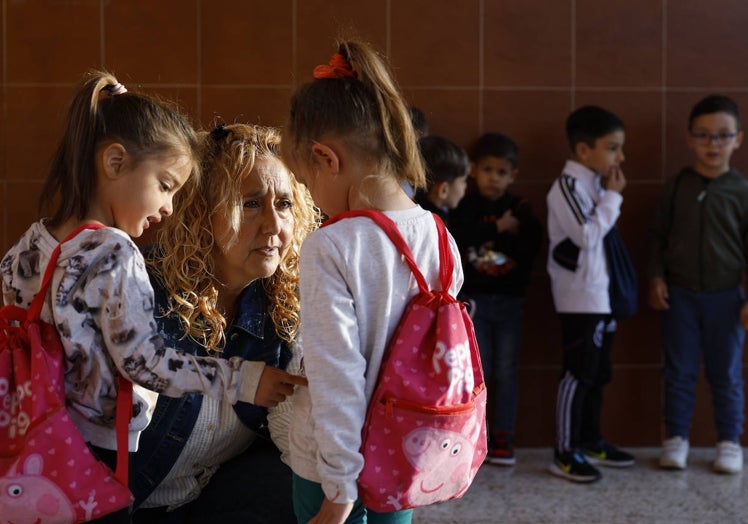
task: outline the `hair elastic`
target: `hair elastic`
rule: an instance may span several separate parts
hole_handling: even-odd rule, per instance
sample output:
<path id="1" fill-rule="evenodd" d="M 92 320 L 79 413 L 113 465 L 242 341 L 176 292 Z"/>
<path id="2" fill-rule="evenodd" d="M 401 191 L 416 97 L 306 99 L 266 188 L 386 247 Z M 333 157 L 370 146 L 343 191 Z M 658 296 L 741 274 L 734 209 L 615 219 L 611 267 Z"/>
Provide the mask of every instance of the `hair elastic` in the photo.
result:
<path id="1" fill-rule="evenodd" d="M 115 96 L 123 94 L 127 92 L 128 91 L 123 84 L 119 83 L 113 85 L 111 84 L 106 87 L 106 88 L 110 93 L 113 96 Z"/>
<path id="2" fill-rule="evenodd" d="M 335 53 L 332 57 L 327 65 L 320 65 L 316 66 L 313 72 L 313 77 L 316 79 L 357 78 L 358 76 L 357 72 L 353 70 L 352 66 L 349 60 L 340 53 Z"/>

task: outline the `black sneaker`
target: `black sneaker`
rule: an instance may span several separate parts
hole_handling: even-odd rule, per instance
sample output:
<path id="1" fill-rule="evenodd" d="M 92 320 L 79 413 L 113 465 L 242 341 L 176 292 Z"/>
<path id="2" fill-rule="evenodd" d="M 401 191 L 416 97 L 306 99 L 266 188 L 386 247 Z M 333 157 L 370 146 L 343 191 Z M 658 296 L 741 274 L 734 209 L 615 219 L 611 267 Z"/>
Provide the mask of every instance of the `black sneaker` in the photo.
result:
<path id="1" fill-rule="evenodd" d="M 621 450 L 604 440 L 602 440 L 595 446 L 584 447 L 582 450 L 587 460 L 591 464 L 612 467 L 629 467 L 634 465 L 635 461 L 634 457 L 630 454 Z"/>
<path id="2" fill-rule="evenodd" d="M 549 471 L 555 475 L 575 482 L 584 483 L 594 482 L 601 478 L 601 473 L 593 466 L 586 461 L 583 454 L 578 450 L 573 450 L 560 453 L 555 449 L 553 462 L 549 467 Z"/>

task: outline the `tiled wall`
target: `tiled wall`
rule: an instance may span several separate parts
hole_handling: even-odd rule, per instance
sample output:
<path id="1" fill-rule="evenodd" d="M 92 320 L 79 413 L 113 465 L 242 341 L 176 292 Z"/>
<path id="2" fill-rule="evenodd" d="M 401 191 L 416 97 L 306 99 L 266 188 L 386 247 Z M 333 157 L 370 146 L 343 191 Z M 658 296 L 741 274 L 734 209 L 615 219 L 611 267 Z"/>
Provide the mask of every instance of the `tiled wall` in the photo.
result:
<path id="1" fill-rule="evenodd" d="M 36 196 L 60 131 L 65 107 L 73 85 L 87 68 L 106 65 L 127 85 L 177 98 L 200 125 L 211 126 L 215 120 L 282 124 L 290 92 L 297 83 L 309 79 L 312 66 L 327 61 L 339 29 L 352 28 L 390 57 L 410 102 L 426 111 L 432 132 L 448 136 L 467 147 L 482 131 L 501 131 L 515 138 L 521 149 L 517 191 L 528 197 L 540 216 L 545 216 L 544 194 L 568 155 L 562 127 L 567 113 L 578 105 L 592 103 L 606 106 L 623 117 L 627 128 L 625 172 L 629 180 L 620 224 L 640 272 L 645 267 L 645 233 L 662 180 L 690 160 L 684 144 L 685 120 L 691 104 L 715 90 L 732 95 L 748 113 L 748 4 L 743 0 L 374 0 L 359 2 L 334 0 L 1 0 L 0 40 L 2 61 L 0 73 L 0 248 L 5 251 L 36 216 Z M 615 373 L 606 395 L 604 429 L 609 440 L 630 446 L 655 445 L 661 440 L 661 396 L 659 319 L 643 302 L 639 316 L 621 323 L 614 351 Z M 540 258 L 526 304 L 526 334 L 521 361 L 521 395 L 517 437 L 519 446 L 549 446 L 553 443 L 555 391 L 560 362 L 559 327 L 550 302 L 549 283 Z M 708 390 L 701 381 L 692 438 L 696 445 L 712 445 L 715 436 Z M 748 155 L 738 150 L 733 164 L 748 174 Z"/>

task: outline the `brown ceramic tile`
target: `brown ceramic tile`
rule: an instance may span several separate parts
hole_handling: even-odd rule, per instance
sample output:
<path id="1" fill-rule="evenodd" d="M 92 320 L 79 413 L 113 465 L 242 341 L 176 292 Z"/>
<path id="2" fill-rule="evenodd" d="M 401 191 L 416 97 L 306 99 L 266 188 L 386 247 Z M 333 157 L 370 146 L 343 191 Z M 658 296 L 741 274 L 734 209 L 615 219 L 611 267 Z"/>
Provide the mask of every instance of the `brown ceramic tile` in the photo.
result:
<path id="1" fill-rule="evenodd" d="M 484 86 L 569 86 L 571 82 L 571 2 L 559 2 L 512 0 L 504 0 L 500 2 L 485 2 L 482 22 L 484 38 L 483 66 Z"/>
<path id="2" fill-rule="evenodd" d="M 99 64 L 101 59 L 99 2 L 48 2 L 40 0 L 21 2 L 8 2 L 4 4 L 7 11 L 6 30 L 7 82 L 46 82 L 53 83 L 77 81 L 78 76 L 91 67 Z"/>
<path id="3" fill-rule="evenodd" d="M 560 369 L 555 367 L 546 367 L 542 368 L 531 368 L 521 369 L 519 375 L 520 392 L 517 407 L 517 421 L 515 431 L 515 444 L 519 447 L 547 447 L 552 450 L 556 436 L 556 394 Z M 554 455 L 549 450 L 548 461 Z"/>
<path id="4" fill-rule="evenodd" d="M 6 143 L 8 154 L 6 165 L 7 180 L 42 180 L 46 178 L 52 156 L 61 137 L 68 107 L 72 94 L 72 89 L 61 87 L 7 87 L 7 128 L 12 131 L 7 134 Z M 36 210 L 36 205 L 29 202 L 25 202 Z"/>
<path id="5" fill-rule="evenodd" d="M 549 278 L 545 272 L 545 256 L 539 256 L 536 262 L 536 270 L 543 271 L 534 273 L 526 293 L 524 305 L 524 317 L 523 338 L 520 363 L 521 367 L 551 367 L 559 372 L 561 364 L 561 340 L 560 323 L 554 308 L 551 292 Z"/>
<path id="6" fill-rule="evenodd" d="M 707 3 L 700 0 L 682 0 L 667 3 L 667 81 L 670 86 L 681 87 L 705 87 L 714 89 L 720 87 L 744 87 L 748 82 L 748 69 L 739 65 L 748 62 L 748 46 L 746 42 L 745 21 L 748 16 L 748 4 L 742 0 L 714 0 Z"/>
<path id="7" fill-rule="evenodd" d="M 601 423 L 602 435 L 611 442 L 623 446 L 647 446 L 658 445 L 661 440 L 661 374 L 659 368 L 647 367 L 614 367 L 612 382 L 605 387 Z"/>
<path id="8" fill-rule="evenodd" d="M 641 183 L 634 181 L 628 183 L 623 193 L 624 199 L 617 225 L 623 238 L 627 245 L 634 265 L 643 278 L 646 270 L 647 260 L 647 236 L 654 214 L 661 188 L 661 183 Z"/>
<path id="9" fill-rule="evenodd" d="M 477 90 L 451 90 L 429 89 L 419 89 L 415 90 L 406 90 L 405 95 L 408 103 L 422 109 L 428 121 L 430 134 L 442 135 L 452 140 L 461 146 L 466 148 L 478 137 L 479 125 L 479 103 L 480 95 Z"/>
<path id="10" fill-rule="evenodd" d="M 620 86 L 653 87 L 662 85 L 662 51 L 663 3 L 649 0 L 632 0 L 625 2 L 601 2 L 594 0 L 577 0 L 575 9 L 576 19 L 576 85 L 581 86 Z"/>
<path id="11" fill-rule="evenodd" d="M 646 302 L 647 282 L 643 274 L 639 273 L 639 306 L 636 316 L 618 321 L 618 328 L 614 338 L 613 359 L 616 364 L 630 366 L 644 365 L 649 366 L 660 366 L 662 362 L 661 335 L 661 321 L 659 313 L 650 309 Z"/>
<path id="12" fill-rule="evenodd" d="M 43 183 L 39 181 L 8 181 L 6 185 L 6 191 L 4 203 L 5 216 L 6 220 L 6 241 L 2 253 L 4 253 L 14 244 L 33 222 L 39 219 L 36 203 Z"/>
<path id="13" fill-rule="evenodd" d="M 622 168 L 628 180 L 644 180 L 659 179 L 662 175 L 663 150 L 662 145 L 662 95 L 657 92 L 628 92 L 584 91 L 578 93 L 575 101 L 577 107 L 589 104 L 602 106 L 618 115 L 624 121 L 626 138 L 624 147 L 625 159 Z"/>
<path id="14" fill-rule="evenodd" d="M 295 83 L 303 83 L 311 80 L 313 68 L 317 65 L 326 63 L 335 51 L 336 38 L 350 33 L 370 42 L 380 53 L 387 54 L 387 0 L 373 0 L 358 3 L 342 0 L 305 0 L 301 2 L 296 2 L 296 24 L 297 28 L 296 43 Z"/>
<path id="15" fill-rule="evenodd" d="M 7 161 L 8 157 L 7 142 L 7 121 L 8 117 L 7 110 L 5 89 L 0 89 L 0 116 L 1 114 L 0 123 L 0 180 L 4 180 L 7 176 Z"/>
<path id="16" fill-rule="evenodd" d="M 238 2 L 231 0 L 220 0 L 201 4 L 202 74 L 201 81 L 206 85 L 231 84 L 289 85 L 292 79 L 290 66 L 293 57 L 292 2 L 288 0 L 269 2 L 258 0 Z"/>
<path id="17" fill-rule="evenodd" d="M 121 77 L 140 83 L 195 83 L 198 78 L 198 25 L 197 0 L 164 0 L 157 2 L 146 0 L 133 0 L 126 2 L 104 2 L 104 41 L 105 59 L 107 66 Z"/>
<path id="18" fill-rule="evenodd" d="M 221 122 L 241 122 L 271 126 L 281 126 L 285 123 L 288 112 L 290 93 L 290 89 L 260 88 L 204 88 L 202 94 L 202 110 L 201 121 L 204 127 L 211 128 Z"/>
<path id="19" fill-rule="evenodd" d="M 483 108 L 484 118 L 482 132 L 496 131 L 506 134 L 516 142 L 520 150 L 519 157 L 520 178 L 524 181 L 540 181 L 549 183 L 559 175 L 565 161 L 569 157 L 564 132 L 564 122 L 570 110 L 570 93 L 563 91 L 486 91 L 484 95 Z"/>
<path id="20" fill-rule="evenodd" d="M 667 110 L 666 131 L 666 176 L 672 176 L 682 168 L 691 164 L 693 158 L 686 142 L 686 135 L 688 127 L 688 117 L 692 107 L 702 98 L 712 93 L 712 91 L 696 91 L 694 92 L 675 92 L 667 94 L 666 105 Z M 739 170 L 744 174 L 748 174 L 748 153 L 744 146 L 734 153 L 731 160 L 732 166 Z M 726 94 L 735 100 L 743 114 L 748 113 L 748 93 L 737 93 L 729 92 L 720 94 Z"/>
<path id="21" fill-rule="evenodd" d="M 391 4 L 391 58 L 397 70 L 396 74 L 400 83 L 405 86 L 477 86 L 479 79 L 479 1 L 457 2 L 449 0 L 400 0 Z"/>

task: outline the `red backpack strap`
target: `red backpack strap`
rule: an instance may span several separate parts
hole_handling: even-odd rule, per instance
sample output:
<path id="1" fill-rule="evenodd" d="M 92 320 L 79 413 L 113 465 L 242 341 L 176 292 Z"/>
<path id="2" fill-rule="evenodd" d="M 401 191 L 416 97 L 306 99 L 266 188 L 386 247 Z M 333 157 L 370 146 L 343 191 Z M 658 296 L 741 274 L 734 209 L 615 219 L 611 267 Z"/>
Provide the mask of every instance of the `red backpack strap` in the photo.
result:
<path id="1" fill-rule="evenodd" d="M 133 398 L 133 385 L 131 381 L 119 375 L 118 379 L 118 394 L 116 412 L 116 420 L 115 424 L 116 432 L 117 458 L 115 476 L 124 486 L 128 486 L 129 480 L 129 423 L 131 418 Z"/>
<path id="2" fill-rule="evenodd" d="M 359 209 L 342 212 L 328 219 L 322 226 L 326 226 L 346 218 L 363 216 L 371 219 L 385 232 L 402 255 L 410 268 L 419 286 L 419 290 L 423 293 L 429 292 L 429 287 L 424 276 L 419 269 L 408 245 L 400 233 L 395 222 L 380 211 L 369 209 Z M 444 223 L 438 216 L 432 213 L 436 224 L 439 241 L 440 265 L 440 280 L 443 292 L 448 292 L 451 284 L 454 264 Z"/>
<path id="3" fill-rule="evenodd" d="M 118 394 L 116 414 L 116 422 L 117 462 L 115 476 L 123 485 L 128 486 L 129 466 L 129 423 L 131 418 L 133 393 L 132 388 L 132 382 L 120 376 L 118 380 Z M 40 289 L 30 306 L 26 318 L 27 322 L 39 321 L 41 313 L 61 250 L 62 244 L 72 239 L 84 230 L 105 228 L 104 224 L 86 223 L 77 228 L 68 235 L 56 246 L 51 255 L 45 271 Z"/>
<path id="4" fill-rule="evenodd" d="M 27 321 L 31 322 L 40 320 L 41 312 L 43 307 L 60 252 L 62 244 L 72 239 L 81 232 L 88 229 L 100 229 L 105 227 L 103 224 L 87 223 L 80 226 L 68 235 L 56 246 L 51 255 L 45 271 L 40 289 L 31 304 L 28 310 Z"/>

